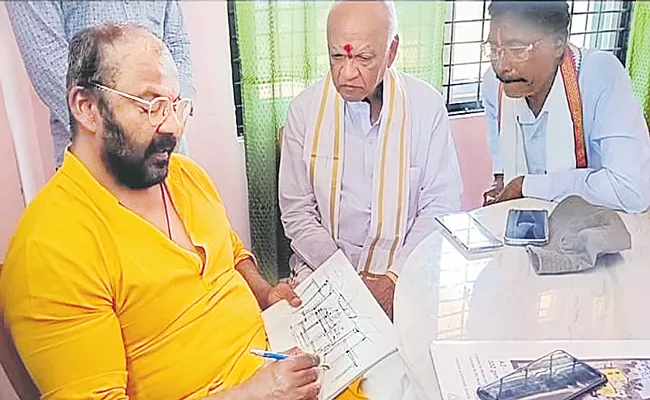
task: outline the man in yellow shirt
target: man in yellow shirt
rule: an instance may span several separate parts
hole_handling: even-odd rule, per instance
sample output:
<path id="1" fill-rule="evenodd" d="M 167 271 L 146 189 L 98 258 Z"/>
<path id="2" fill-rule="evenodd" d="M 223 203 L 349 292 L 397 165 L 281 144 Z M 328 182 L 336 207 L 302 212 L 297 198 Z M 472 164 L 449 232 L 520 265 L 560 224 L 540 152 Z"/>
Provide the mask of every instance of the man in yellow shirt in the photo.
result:
<path id="1" fill-rule="evenodd" d="M 218 193 L 204 170 L 187 158 L 172 153 L 192 110 L 191 101 L 179 98 L 178 74 L 168 50 L 158 38 L 141 28 L 130 25 L 105 25 L 81 31 L 71 43 L 67 83 L 73 140 L 62 167 L 27 209 L 11 244 L 1 276 L 0 291 L 5 320 L 28 371 L 45 399 L 168 399 L 213 397 L 219 399 L 316 399 L 319 391 L 318 357 L 297 351 L 287 360 L 269 363 L 250 354 L 250 349 L 266 347 L 266 336 L 260 310 L 284 298 L 295 306 L 301 303 L 289 285 L 270 286 L 260 275 L 252 257 L 231 228 Z M 343 396 L 356 397 L 349 389 Z"/>

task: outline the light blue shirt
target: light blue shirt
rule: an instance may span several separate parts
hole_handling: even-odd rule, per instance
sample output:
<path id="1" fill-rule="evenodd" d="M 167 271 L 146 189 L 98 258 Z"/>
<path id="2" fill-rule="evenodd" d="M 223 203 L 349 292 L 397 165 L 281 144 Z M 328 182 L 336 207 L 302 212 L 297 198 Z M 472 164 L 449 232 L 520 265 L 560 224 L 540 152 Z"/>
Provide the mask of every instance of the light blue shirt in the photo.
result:
<path id="1" fill-rule="evenodd" d="M 22 1 L 9 1 L 5 3 L 12 26 L 30 79 L 37 93 L 50 110 L 50 120 L 55 156 L 56 166 L 61 165 L 66 147 L 70 144 L 71 135 L 69 122 L 66 81 L 69 42 L 80 30 L 107 22 L 130 22 L 138 24 L 150 30 L 162 39 L 168 47 L 178 69 L 179 73 L 181 96 L 188 98 L 195 98 L 195 90 L 192 80 L 192 67 L 190 53 L 190 42 L 185 28 L 182 11 L 177 0 L 153 1 L 130 1 L 126 0 L 92 1 L 48 0 Z M 187 154 L 184 136 L 178 150 Z"/>
<path id="2" fill-rule="evenodd" d="M 345 102 L 345 114 L 346 134 L 344 144 L 344 160 L 342 172 L 339 224 L 339 235 L 341 240 L 356 248 L 355 253 L 360 253 L 364 242 L 368 236 L 371 218 L 371 208 L 373 188 L 373 181 L 375 165 L 374 161 L 376 152 L 381 114 L 373 125 L 370 121 L 370 104 L 365 102 Z"/>
<path id="3" fill-rule="evenodd" d="M 339 237 L 335 240 L 322 224 L 313 189 L 309 181 L 307 165 L 303 159 L 307 118 L 314 107 L 318 107 L 321 93 L 312 86 L 295 98 L 289 109 L 282 145 L 279 182 L 279 200 L 285 233 L 290 240 L 293 251 L 312 268 L 316 268 L 340 248 L 353 265 L 357 264 L 370 228 L 372 207 L 373 183 L 381 117 L 371 125 L 369 104 L 362 102 L 346 102 L 344 122 L 344 157 L 342 171 L 339 219 Z M 388 269 L 398 275 L 408 255 L 436 226 L 435 216 L 457 211 L 461 206 L 462 182 L 455 146 L 451 135 L 448 117 L 442 96 L 429 85 L 413 77 L 404 76 L 409 100 L 411 131 L 411 148 L 409 163 L 409 189 L 407 231 L 403 246 L 397 250 L 394 264 Z"/>
<path id="4" fill-rule="evenodd" d="M 571 195 L 579 195 L 590 203 L 628 212 L 644 212 L 650 205 L 650 140 L 646 123 L 640 106 L 634 95 L 630 78 L 617 58 L 610 53 L 599 51 L 585 51 L 579 73 L 579 84 L 582 101 L 585 139 L 587 148 L 588 168 L 546 174 L 546 153 L 555 150 L 546 148 L 546 131 L 548 112 L 545 106 L 536 118 L 532 112 L 519 118 L 529 175 L 524 175 L 523 196 L 558 202 Z M 488 138 L 494 173 L 502 173 L 497 116 L 498 81 L 491 67 L 485 77 L 482 90 L 486 115 L 489 121 Z"/>

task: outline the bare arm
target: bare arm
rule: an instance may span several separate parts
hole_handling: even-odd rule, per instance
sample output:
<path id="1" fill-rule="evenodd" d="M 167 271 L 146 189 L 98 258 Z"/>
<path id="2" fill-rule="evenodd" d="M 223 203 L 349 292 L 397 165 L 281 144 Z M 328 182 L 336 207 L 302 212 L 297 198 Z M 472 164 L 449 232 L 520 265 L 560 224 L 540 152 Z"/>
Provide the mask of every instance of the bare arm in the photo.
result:
<path id="1" fill-rule="evenodd" d="M 318 356 L 310 355 L 295 348 L 288 351 L 290 358 L 282 361 L 273 362 L 262 368 L 249 380 L 234 388 L 207 398 L 206 400 L 264 400 L 268 399 L 299 400 L 317 400 L 320 389 L 320 374 L 322 370 L 318 367 L 320 360 Z"/>
<path id="2" fill-rule="evenodd" d="M 255 263 L 249 258 L 245 259 L 236 264 L 235 268 L 244 278 L 247 282 L 262 309 L 266 309 L 268 307 L 267 300 L 272 287 L 272 285 L 262 277 Z"/>
<path id="3" fill-rule="evenodd" d="M 247 282 L 257 300 L 259 305 L 262 310 L 281 300 L 287 300 L 291 306 L 298 306 L 302 303 L 291 287 L 286 283 L 280 283 L 275 286 L 271 285 L 261 274 L 252 254 L 245 248 L 240 240 L 234 232 L 231 232 L 231 240 L 234 252 L 235 268 Z"/>

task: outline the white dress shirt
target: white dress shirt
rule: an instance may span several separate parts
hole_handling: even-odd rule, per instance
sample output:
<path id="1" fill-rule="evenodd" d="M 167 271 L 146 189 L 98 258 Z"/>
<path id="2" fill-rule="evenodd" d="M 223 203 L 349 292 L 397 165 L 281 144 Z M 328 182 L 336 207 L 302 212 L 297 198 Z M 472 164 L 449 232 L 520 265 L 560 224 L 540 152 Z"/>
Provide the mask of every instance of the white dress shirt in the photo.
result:
<path id="1" fill-rule="evenodd" d="M 312 86 L 296 97 L 290 106 L 284 132 L 279 177 L 279 201 L 285 233 L 291 241 L 291 246 L 295 254 L 314 270 L 338 249 L 342 249 L 353 265 L 357 264 L 364 243 L 369 233 L 371 214 L 373 176 L 375 165 L 381 117 L 372 125 L 370 118 L 370 105 L 365 102 L 345 102 L 345 126 L 344 155 L 341 188 L 339 223 L 339 237 L 335 240 L 322 224 L 313 190 L 309 182 L 308 167 L 302 159 L 307 116 L 313 107 L 318 107 L 321 93 Z M 397 251 L 395 261 L 389 270 L 398 275 L 406 258 L 419 242 L 436 227 L 435 216 L 459 210 L 462 196 L 462 182 L 455 148 L 449 126 L 448 116 L 442 96 L 428 84 L 407 75 L 405 79 L 409 101 L 411 132 L 411 150 L 408 175 L 410 180 L 407 232 L 403 246 Z"/>
<path id="2" fill-rule="evenodd" d="M 583 58 L 579 73 L 579 85 L 582 102 L 585 140 L 587 149 L 588 168 L 577 169 L 550 174 L 546 173 L 546 153 L 555 150 L 546 146 L 546 131 L 548 116 L 546 103 L 537 117 L 527 108 L 517 116 L 523 135 L 524 148 L 529 174 L 524 177 L 523 196 L 558 202 L 572 195 L 579 195 L 590 203 L 628 212 L 644 212 L 650 204 L 650 140 L 646 123 L 640 106 L 634 95 L 630 79 L 622 65 L 612 54 L 600 51 L 587 51 Z M 497 116 L 498 81 L 491 67 L 486 74 L 483 85 L 484 103 L 489 125 L 488 135 L 494 173 L 502 173 Z"/>

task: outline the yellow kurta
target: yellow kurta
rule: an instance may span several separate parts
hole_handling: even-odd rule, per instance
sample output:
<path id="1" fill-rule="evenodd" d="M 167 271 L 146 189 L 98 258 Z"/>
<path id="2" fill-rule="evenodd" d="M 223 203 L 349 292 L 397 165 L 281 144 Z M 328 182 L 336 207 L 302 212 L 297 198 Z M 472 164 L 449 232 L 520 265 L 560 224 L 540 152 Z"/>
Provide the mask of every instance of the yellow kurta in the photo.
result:
<path id="1" fill-rule="evenodd" d="M 8 252 L 0 280 L 0 293 L 6 321 L 22 358 L 45 399 L 165 399 L 198 398 L 219 392 L 247 381 L 265 362 L 249 353 L 250 348 L 266 348 L 266 336 L 258 304 L 247 283 L 233 266 L 250 255 L 231 228 L 217 191 L 204 171 L 187 158 L 175 154 L 171 160 L 167 185 L 173 203 L 193 244 L 205 251 L 206 261 L 171 241 L 156 227 L 119 204 L 117 198 L 99 184 L 80 161 L 68 152 L 63 166 L 27 209 Z M 350 390 L 342 397 L 353 396 Z"/>

